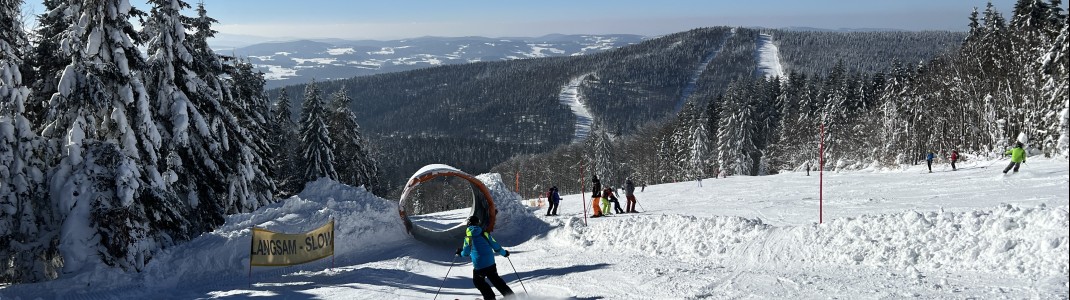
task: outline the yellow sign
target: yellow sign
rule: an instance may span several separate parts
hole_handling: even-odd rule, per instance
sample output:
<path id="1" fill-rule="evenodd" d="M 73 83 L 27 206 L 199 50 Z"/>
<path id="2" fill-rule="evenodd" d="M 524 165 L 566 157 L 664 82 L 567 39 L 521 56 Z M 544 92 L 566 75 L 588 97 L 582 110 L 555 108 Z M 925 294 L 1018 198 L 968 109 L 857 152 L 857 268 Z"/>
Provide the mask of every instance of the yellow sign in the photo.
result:
<path id="1" fill-rule="evenodd" d="M 331 220 L 328 224 L 306 233 L 294 234 L 279 233 L 259 228 L 252 228 L 252 238 L 250 258 L 250 266 L 285 266 L 299 264 L 317 260 L 334 254 L 334 220 Z"/>

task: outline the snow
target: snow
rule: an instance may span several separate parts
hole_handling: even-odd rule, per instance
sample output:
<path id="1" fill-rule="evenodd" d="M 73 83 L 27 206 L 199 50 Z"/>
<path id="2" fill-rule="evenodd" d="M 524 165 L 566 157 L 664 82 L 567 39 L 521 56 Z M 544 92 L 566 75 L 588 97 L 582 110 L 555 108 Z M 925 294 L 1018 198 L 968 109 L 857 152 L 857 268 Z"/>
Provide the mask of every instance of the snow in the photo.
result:
<path id="1" fill-rule="evenodd" d="M 772 36 L 768 34 L 760 34 L 758 40 L 758 57 L 759 61 L 758 72 L 764 76 L 769 77 L 774 77 L 785 78 L 784 71 L 780 61 L 778 48 L 772 39 Z"/>
<path id="2" fill-rule="evenodd" d="M 929 173 L 921 165 L 895 170 L 868 170 L 825 173 L 824 196 L 817 197 L 818 174 L 792 172 L 769 176 L 708 179 L 702 188 L 689 181 L 636 188 L 639 213 L 584 219 L 584 208 L 590 204 L 579 195 L 564 195 L 557 217 L 547 217 L 543 208 L 527 208 L 498 175 L 480 175 L 501 207 L 495 238 L 514 255 L 497 258 L 499 272 L 515 292 L 537 299 L 832 298 L 851 299 L 896 298 L 945 299 L 1035 298 L 1042 299 L 1068 298 L 1068 285 L 1070 170 L 1065 159 L 1030 158 L 1018 174 L 1004 175 L 997 171 L 1007 160 L 970 159 L 953 172 L 944 162 Z M 453 256 L 453 248 L 436 248 L 418 243 L 405 234 L 394 200 L 380 198 L 363 190 L 321 179 L 308 184 L 302 194 L 247 214 L 231 215 L 223 226 L 188 243 L 162 251 L 139 273 L 123 273 L 101 266 L 72 271 L 51 282 L 0 287 L 2 299 L 70 298 L 89 299 L 256 299 L 261 297 L 335 299 L 428 299 L 436 297 L 443 299 L 469 299 L 480 297 L 471 282 L 471 261 Z M 318 227 L 332 218 L 336 220 L 336 257 L 298 266 L 247 269 L 250 226 L 285 232 L 302 232 Z M 447 226 L 460 223 L 466 215 L 462 210 L 427 215 L 420 220 Z M 819 203 L 823 203 L 824 222 L 818 225 Z M 440 165 L 425 170 L 448 168 Z"/>
<path id="3" fill-rule="evenodd" d="M 433 55 L 427 54 L 419 54 L 411 57 L 400 58 L 393 63 L 396 65 L 414 65 L 421 64 L 438 65 L 442 65 L 442 60 Z"/>
<path id="4" fill-rule="evenodd" d="M 401 47 L 383 47 L 378 51 L 372 51 L 366 52 L 367 54 L 372 55 L 387 55 L 394 54 L 396 48 L 406 48 L 409 46 L 405 46 Z"/>
<path id="5" fill-rule="evenodd" d="M 531 52 L 516 52 L 530 58 L 534 58 L 547 57 L 554 54 L 563 54 L 567 52 L 560 49 L 549 47 L 553 45 L 547 44 L 527 44 L 531 48 Z M 548 55 L 546 52 L 552 53 Z"/>
<path id="6" fill-rule="evenodd" d="M 266 67 L 267 71 L 264 75 L 265 79 L 270 80 L 279 80 L 297 76 L 296 74 L 297 70 L 281 66 L 273 65 L 258 65 L 258 67 Z"/>
<path id="7" fill-rule="evenodd" d="M 355 53 L 354 48 L 350 47 L 348 48 L 335 48 L 329 49 L 328 48 L 327 53 L 331 55 L 340 55 L 351 54 Z"/>
<path id="8" fill-rule="evenodd" d="M 573 139 L 573 143 L 581 143 L 586 140 L 590 132 L 593 122 L 593 118 L 590 112 L 581 101 L 579 91 L 579 86 L 590 73 L 588 73 L 571 79 L 568 84 L 564 86 L 559 94 L 559 103 L 567 105 L 576 117 L 575 133 Z"/>
<path id="9" fill-rule="evenodd" d="M 612 43 L 614 43 L 618 38 L 603 37 L 593 36 L 584 36 L 589 41 L 594 43 L 584 47 L 578 52 L 571 55 L 574 56 L 578 56 L 587 54 L 592 52 L 608 50 L 614 48 Z"/>
<path id="10" fill-rule="evenodd" d="M 335 58 L 310 58 L 306 59 L 298 58 L 290 58 L 298 64 L 303 64 L 307 62 L 310 62 L 316 64 L 331 64 L 337 61 L 337 59 Z"/>

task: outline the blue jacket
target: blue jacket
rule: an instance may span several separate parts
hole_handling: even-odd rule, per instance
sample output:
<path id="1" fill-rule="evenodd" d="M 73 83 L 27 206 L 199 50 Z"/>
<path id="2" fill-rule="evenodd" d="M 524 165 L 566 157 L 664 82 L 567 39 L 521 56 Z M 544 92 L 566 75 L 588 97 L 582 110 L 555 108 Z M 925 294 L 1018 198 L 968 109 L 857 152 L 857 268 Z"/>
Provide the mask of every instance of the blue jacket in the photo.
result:
<path id="1" fill-rule="evenodd" d="M 551 195 L 551 201 L 555 202 L 555 203 L 560 201 L 561 199 L 559 194 L 557 190 L 554 190 Z"/>
<path id="2" fill-rule="evenodd" d="M 928 153 L 926 157 L 926 160 L 931 161 L 934 159 L 934 154 L 932 153 Z"/>
<path id="3" fill-rule="evenodd" d="M 474 269 L 482 269 L 490 266 L 495 265 L 495 253 L 506 255 L 508 252 L 502 248 L 490 234 L 483 231 L 482 227 L 476 226 L 469 226 L 466 231 L 466 235 L 461 253 L 461 256 L 470 256 L 472 260 Z"/>

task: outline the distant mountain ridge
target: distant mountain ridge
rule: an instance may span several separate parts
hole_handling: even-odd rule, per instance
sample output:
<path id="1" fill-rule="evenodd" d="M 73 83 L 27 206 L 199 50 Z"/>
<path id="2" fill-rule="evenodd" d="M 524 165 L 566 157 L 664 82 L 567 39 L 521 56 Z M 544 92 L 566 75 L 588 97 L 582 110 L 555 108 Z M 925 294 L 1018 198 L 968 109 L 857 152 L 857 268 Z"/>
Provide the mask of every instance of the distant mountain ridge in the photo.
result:
<path id="1" fill-rule="evenodd" d="M 638 43 L 649 38 L 643 36 L 626 34 L 584 35 L 551 34 L 539 37 L 513 37 L 493 38 L 473 36 L 463 37 L 423 37 L 387 41 L 326 39 L 260 43 L 229 50 L 230 54 L 247 59 L 266 74 L 268 88 L 305 83 L 312 79 L 320 80 L 343 79 L 357 76 L 396 72 L 443 65 L 548 57 L 584 55 Z"/>

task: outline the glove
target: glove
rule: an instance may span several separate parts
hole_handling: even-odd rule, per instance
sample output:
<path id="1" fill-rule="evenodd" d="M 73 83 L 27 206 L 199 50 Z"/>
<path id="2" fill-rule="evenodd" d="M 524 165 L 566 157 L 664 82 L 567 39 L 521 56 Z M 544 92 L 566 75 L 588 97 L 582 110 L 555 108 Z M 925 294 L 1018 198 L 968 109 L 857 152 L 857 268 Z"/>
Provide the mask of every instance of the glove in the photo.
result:
<path id="1" fill-rule="evenodd" d="M 500 253 L 503 257 L 507 257 L 509 256 L 509 252 L 507 250 L 503 249 L 500 252 Z"/>
<path id="2" fill-rule="evenodd" d="M 457 256 L 461 256 L 462 248 L 457 248 L 455 254 Z"/>

